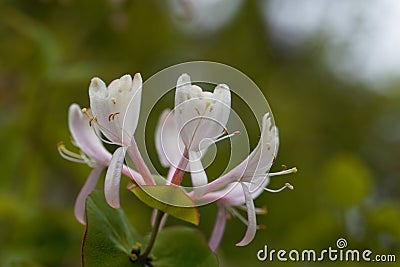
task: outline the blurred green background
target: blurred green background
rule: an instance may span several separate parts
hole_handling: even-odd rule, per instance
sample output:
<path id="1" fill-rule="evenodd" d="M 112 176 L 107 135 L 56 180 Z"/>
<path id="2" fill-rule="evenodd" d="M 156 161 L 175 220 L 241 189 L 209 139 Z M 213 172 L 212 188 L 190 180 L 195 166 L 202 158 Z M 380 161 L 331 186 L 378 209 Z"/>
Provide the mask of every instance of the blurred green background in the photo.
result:
<path id="1" fill-rule="evenodd" d="M 20 1 L 5 0 L 0 2 L 0 139 L 2 150 L 0 156 L 0 266 L 80 266 L 80 251 L 84 228 L 77 223 L 73 215 L 73 203 L 89 171 L 89 167 L 68 162 L 57 155 L 56 145 L 60 140 L 68 141 L 67 108 L 73 102 L 88 106 L 88 87 L 91 77 L 98 76 L 108 83 L 126 73 L 140 72 L 145 80 L 158 71 L 175 64 L 195 60 L 217 61 L 237 68 L 253 79 L 262 90 L 269 102 L 280 130 L 281 146 L 274 170 L 281 170 L 280 165 L 298 166 L 298 174 L 272 180 L 270 187 L 275 188 L 290 180 L 296 190 L 275 194 L 265 193 L 256 200 L 256 206 L 267 206 L 268 215 L 258 217 L 259 224 L 266 225 L 266 229 L 258 231 L 255 240 L 248 246 L 241 248 L 234 247 L 245 232 L 245 226 L 236 219 L 229 220 L 220 250 L 221 266 L 282 266 L 279 262 L 259 262 L 255 254 L 267 244 L 272 249 L 310 249 L 321 250 L 335 245 L 338 238 L 346 238 L 350 248 L 369 249 L 375 253 L 395 254 L 400 262 L 400 238 L 400 88 L 399 77 L 383 84 L 376 84 L 340 77 L 331 70 L 324 59 L 327 39 L 316 37 L 301 43 L 289 46 L 274 38 L 261 11 L 260 1 L 223 1 L 224 8 L 206 11 L 213 20 L 206 16 L 207 26 L 193 20 L 196 10 L 188 1 L 175 1 L 179 8 L 164 1 L 141 1 L 107 0 L 87 1 L 64 0 Z M 135 227 L 143 233 L 150 230 L 149 220 L 151 211 L 127 192 L 123 192 L 123 205 Z M 207 238 L 214 224 L 216 210 L 214 206 L 202 208 L 201 227 Z M 300 262 L 288 264 L 295 266 L 319 266 L 323 263 Z M 345 266 L 373 266 L 373 263 L 352 262 Z M 378 266 L 397 266 L 396 263 L 386 263 Z M 257 141 L 257 134 L 253 135 L 253 148 Z M 345 263 L 325 263 L 340 266 Z M 223 9 L 228 13 L 224 21 Z M 181 223 L 173 220 L 169 224 Z"/>

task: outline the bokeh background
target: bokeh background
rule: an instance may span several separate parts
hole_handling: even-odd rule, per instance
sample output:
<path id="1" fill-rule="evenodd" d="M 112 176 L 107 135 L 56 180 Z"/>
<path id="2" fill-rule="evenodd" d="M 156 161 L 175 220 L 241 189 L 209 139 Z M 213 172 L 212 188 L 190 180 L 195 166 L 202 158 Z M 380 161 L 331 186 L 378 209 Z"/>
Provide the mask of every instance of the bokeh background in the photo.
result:
<path id="1" fill-rule="evenodd" d="M 265 193 L 255 201 L 257 205 L 267 207 L 268 215 L 258 217 L 258 222 L 266 226 L 246 248 L 234 247 L 245 232 L 245 226 L 237 219 L 230 220 L 219 253 L 222 266 L 282 266 L 279 262 L 258 262 L 255 254 L 267 244 L 272 249 L 310 249 L 321 250 L 335 245 L 338 238 L 347 238 L 349 248 L 370 249 L 375 253 L 396 254 L 398 263 L 386 263 L 378 266 L 397 266 L 400 259 L 400 38 L 398 32 L 400 21 L 400 3 L 395 0 L 344 1 L 312 0 L 208 0 L 140 1 L 106 0 L 87 1 L 65 0 L 18 1 L 4 0 L 0 5 L 0 163 L 0 266 L 80 266 L 80 248 L 84 229 L 73 217 L 73 203 L 89 171 L 89 167 L 65 161 L 57 154 L 56 145 L 60 140 L 68 141 L 67 108 L 73 102 L 88 106 L 88 83 L 96 75 L 108 82 L 126 73 L 141 72 L 144 80 L 164 68 L 178 63 L 195 60 L 217 61 L 237 68 L 253 79 L 262 90 L 269 102 L 280 130 L 281 146 L 274 170 L 280 170 L 282 164 L 299 167 L 297 174 L 272 180 L 270 187 L 275 188 L 290 180 L 296 190 L 275 194 Z M 150 230 L 149 220 L 151 211 L 127 192 L 123 192 L 123 205 L 135 227 L 143 234 Z M 216 208 L 210 205 L 202 209 L 201 228 L 207 238 L 214 223 Z M 300 262 L 288 264 L 294 266 L 341 266 L 345 263 L 314 263 Z M 374 263 L 352 262 L 345 266 L 374 266 Z M 248 129 L 254 134 L 251 145 L 256 146 L 258 129 Z M 181 223 L 172 219 L 169 224 Z"/>

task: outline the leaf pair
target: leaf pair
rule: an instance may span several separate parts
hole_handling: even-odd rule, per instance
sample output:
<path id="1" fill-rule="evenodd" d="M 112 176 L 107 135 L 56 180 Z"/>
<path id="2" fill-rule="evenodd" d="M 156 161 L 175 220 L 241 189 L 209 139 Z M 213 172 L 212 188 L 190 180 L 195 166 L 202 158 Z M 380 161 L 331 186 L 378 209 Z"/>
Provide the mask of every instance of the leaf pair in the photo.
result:
<path id="1" fill-rule="evenodd" d="M 163 230 L 158 235 L 154 246 L 151 253 L 152 260 L 141 259 L 140 255 L 138 261 L 133 261 L 132 253 L 139 253 L 145 250 L 148 238 L 140 235 L 129 223 L 122 209 L 114 209 L 108 206 L 102 193 L 95 191 L 88 199 L 86 204 L 87 226 L 84 238 L 82 253 L 83 266 L 88 267 L 100 266 L 104 267 L 153 266 L 165 267 L 170 266 L 218 266 L 218 262 L 216 257 L 210 250 L 201 234 L 195 229 L 184 227 L 176 227 Z M 181 211 L 176 213 L 169 205 L 159 206 L 161 202 L 153 202 L 149 201 L 149 196 L 145 197 L 144 192 L 139 189 L 133 189 L 140 199 L 145 198 L 145 203 L 151 202 L 150 206 L 159 208 L 165 212 L 172 211 L 171 215 L 186 218 L 186 213 Z M 193 208 L 183 208 L 191 214 L 191 220 L 185 220 L 195 223 L 193 215 Z M 168 189 L 161 189 L 163 193 L 167 193 Z M 197 223 L 198 221 L 197 211 L 196 209 Z"/>

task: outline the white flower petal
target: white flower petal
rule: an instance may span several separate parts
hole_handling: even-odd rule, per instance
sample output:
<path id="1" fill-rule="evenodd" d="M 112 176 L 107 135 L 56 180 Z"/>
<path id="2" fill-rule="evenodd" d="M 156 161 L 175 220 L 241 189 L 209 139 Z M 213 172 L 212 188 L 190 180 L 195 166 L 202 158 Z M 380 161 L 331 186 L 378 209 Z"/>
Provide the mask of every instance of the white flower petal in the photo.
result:
<path id="1" fill-rule="evenodd" d="M 248 224 L 247 229 L 245 235 L 241 241 L 236 244 L 236 246 L 245 246 L 249 244 L 254 238 L 256 234 L 257 227 L 256 220 L 256 215 L 254 203 L 252 198 L 248 186 L 243 183 L 241 183 L 244 192 L 248 219 Z"/>
<path id="2" fill-rule="evenodd" d="M 100 175 L 104 168 L 103 166 L 98 166 L 92 170 L 87 179 L 84 185 L 81 189 L 79 193 L 75 202 L 74 211 L 75 216 L 78 221 L 82 224 L 85 225 L 85 214 L 86 200 L 89 195 L 95 188 L 99 179 Z"/>
<path id="3" fill-rule="evenodd" d="M 225 231 L 226 221 L 226 214 L 224 205 L 223 205 L 219 203 L 218 206 L 218 210 L 217 219 L 214 226 L 208 245 L 211 250 L 211 251 L 215 252 L 219 246 L 220 243 L 222 239 L 223 235 Z"/>
<path id="4" fill-rule="evenodd" d="M 276 126 L 272 126 L 271 118 L 268 112 L 264 115 L 263 120 L 261 135 L 259 142 L 255 149 L 250 154 L 247 158 L 234 168 L 224 175 L 211 182 L 207 186 L 207 192 L 211 192 L 219 189 L 233 182 L 239 181 L 251 183 L 250 190 L 252 192 L 256 190 L 264 183 L 264 180 L 259 178 L 266 178 L 266 175 L 269 171 L 277 154 L 278 145 L 279 143 L 278 130 Z"/>
<path id="5" fill-rule="evenodd" d="M 69 107 L 68 120 L 69 128 L 73 138 L 78 147 L 87 155 L 98 163 L 103 165 L 107 165 L 111 158 L 111 154 L 106 150 L 101 141 L 95 133 L 93 128 L 89 124 L 89 119 L 82 111 L 78 104 L 73 104 Z"/>
<path id="6" fill-rule="evenodd" d="M 120 183 L 125 154 L 125 147 L 118 147 L 114 153 L 109 166 L 107 170 L 104 187 L 104 191 L 106 200 L 109 205 L 114 208 L 119 208 L 120 206 L 119 192 L 120 188 Z"/>
<path id="7" fill-rule="evenodd" d="M 205 185 L 207 184 L 208 180 L 206 173 L 202 165 L 201 158 L 201 152 L 189 151 L 189 161 L 191 176 L 193 189 L 195 198 L 199 198 L 203 196 L 206 190 Z"/>
<path id="8" fill-rule="evenodd" d="M 175 97 L 175 116 L 179 132 L 184 143 L 189 150 L 198 151 L 205 148 L 199 146 L 203 139 L 210 139 L 214 140 L 217 138 L 224 132 L 226 124 L 228 120 L 230 111 L 230 89 L 225 85 L 218 85 L 215 89 L 213 93 L 209 92 L 203 92 L 201 88 L 191 84 L 189 75 L 183 74 L 178 78 Z"/>
<path id="9" fill-rule="evenodd" d="M 176 123 L 173 112 L 169 109 L 165 109 L 161 115 L 156 128 L 155 139 L 155 144 L 157 153 L 161 163 L 165 167 L 172 167 L 176 168 L 179 162 L 183 155 L 184 147 L 183 143 L 179 136 Z"/>
<path id="10" fill-rule="evenodd" d="M 105 136 L 111 141 L 117 144 L 124 145 L 129 145 L 131 139 L 136 129 L 139 117 L 142 86 L 142 80 L 140 74 L 136 73 L 132 81 L 131 75 L 125 75 L 111 82 L 108 88 L 105 85 L 103 81 L 98 78 L 93 78 L 89 88 L 90 103 L 93 114 L 96 118 L 100 129 Z"/>

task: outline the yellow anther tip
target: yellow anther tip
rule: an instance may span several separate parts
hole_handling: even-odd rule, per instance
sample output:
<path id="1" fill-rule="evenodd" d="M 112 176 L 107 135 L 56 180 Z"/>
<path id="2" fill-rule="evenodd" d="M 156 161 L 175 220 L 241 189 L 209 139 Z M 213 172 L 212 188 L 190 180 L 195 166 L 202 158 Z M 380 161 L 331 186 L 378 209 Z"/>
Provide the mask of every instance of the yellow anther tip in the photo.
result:
<path id="1" fill-rule="evenodd" d="M 210 107 L 211 106 L 211 102 L 206 102 L 206 108 Z"/>
<path id="2" fill-rule="evenodd" d="M 294 190 L 293 184 L 292 186 L 290 183 L 286 183 L 285 186 L 291 190 Z"/>
<path id="3" fill-rule="evenodd" d="M 295 167 L 293 168 L 292 169 L 292 173 L 297 173 L 298 171 L 299 170 Z"/>
<path id="4" fill-rule="evenodd" d="M 87 112 L 87 108 L 82 108 L 82 113 L 86 113 Z"/>
<path id="5" fill-rule="evenodd" d="M 59 142 L 57 145 L 57 148 L 61 150 L 64 150 L 65 148 L 65 146 L 63 142 Z"/>

